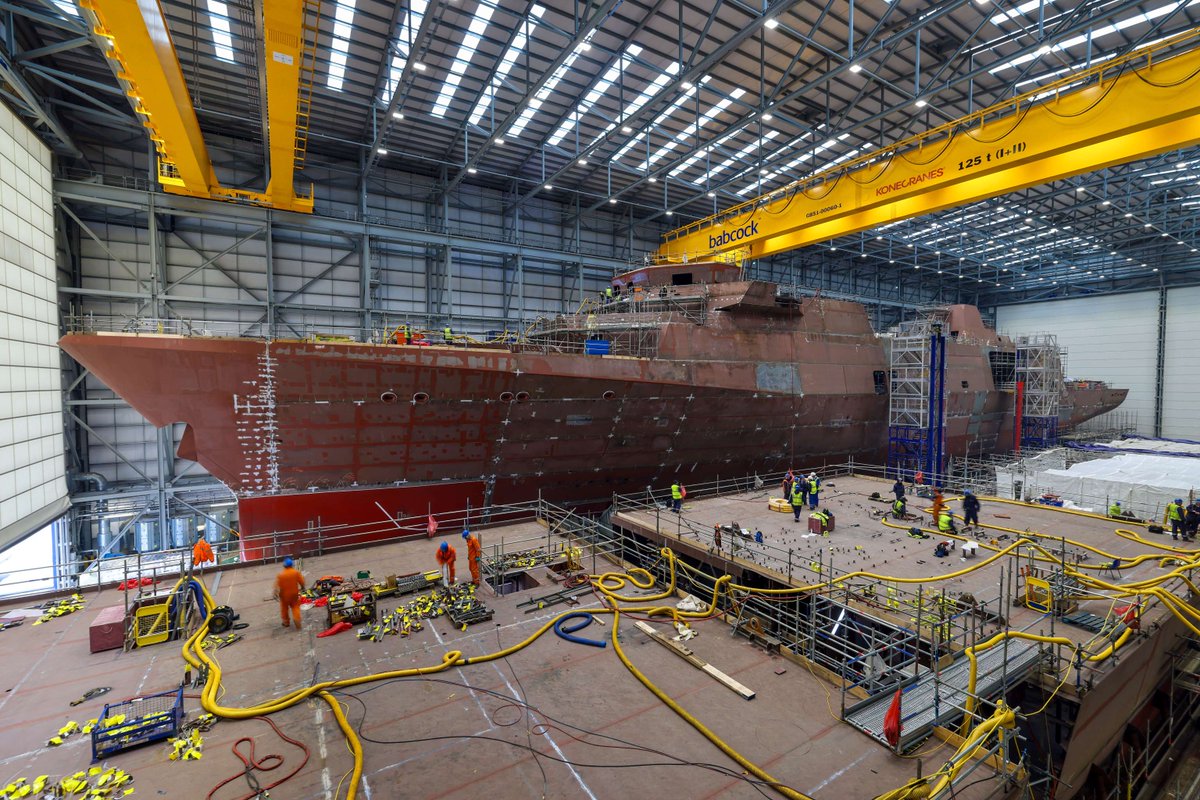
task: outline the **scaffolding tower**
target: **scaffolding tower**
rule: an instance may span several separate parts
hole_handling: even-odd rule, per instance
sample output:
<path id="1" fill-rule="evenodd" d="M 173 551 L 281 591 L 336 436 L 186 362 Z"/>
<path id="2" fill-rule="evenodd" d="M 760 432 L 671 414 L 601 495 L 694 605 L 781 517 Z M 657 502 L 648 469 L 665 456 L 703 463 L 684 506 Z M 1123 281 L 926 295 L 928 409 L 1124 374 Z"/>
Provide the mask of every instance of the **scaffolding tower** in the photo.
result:
<path id="1" fill-rule="evenodd" d="M 1020 447 L 1047 448 L 1057 444 L 1060 406 L 1064 383 L 1065 351 L 1058 345 L 1056 335 L 1041 333 L 1016 337 L 1017 354 L 1016 373 L 1020 419 Z"/>
<path id="2" fill-rule="evenodd" d="M 890 357 L 890 377 L 888 463 L 888 475 L 903 479 L 912 479 L 917 472 L 923 472 L 931 483 L 940 485 L 939 477 L 943 471 L 945 444 L 945 331 L 948 309 L 933 309 L 917 319 L 904 322 L 893 330 Z"/>

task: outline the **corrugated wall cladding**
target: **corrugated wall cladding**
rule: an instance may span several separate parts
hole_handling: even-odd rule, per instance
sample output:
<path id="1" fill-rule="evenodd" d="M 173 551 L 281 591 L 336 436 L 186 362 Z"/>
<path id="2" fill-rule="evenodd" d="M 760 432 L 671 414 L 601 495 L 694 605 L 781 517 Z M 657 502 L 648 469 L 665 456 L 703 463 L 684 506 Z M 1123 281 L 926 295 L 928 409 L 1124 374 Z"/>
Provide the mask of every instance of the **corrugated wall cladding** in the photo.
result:
<path id="1" fill-rule="evenodd" d="M 0 104 L 0 530 L 28 517 L 66 496 L 63 446 L 60 359 L 57 349 L 54 243 L 49 150 L 6 106 Z"/>
<path id="2" fill-rule="evenodd" d="M 1129 396 L 1119 411 L 1136 413 L 1138 433 L 1154 435 L 1159 311 L 1159 292 L 1136 293 L 999 307 L 997 311 L 998 326 L 1007 333 L 1049 332 L 1057 334 L 1059 343 L 1068 349 L 1067 364 L 1069 376 L 1105 379 L 1114 386 L 1130 388 Z M 1162 436 L 1177 438 L 1200 438 L 1200 416 L 1195 398 L 1200 387 L 1200 316 L 1196 313 L 1200 299 L 1200 287 L 1168 289 L 1165 334 L 1165 366 L 1162 391 Z"/>

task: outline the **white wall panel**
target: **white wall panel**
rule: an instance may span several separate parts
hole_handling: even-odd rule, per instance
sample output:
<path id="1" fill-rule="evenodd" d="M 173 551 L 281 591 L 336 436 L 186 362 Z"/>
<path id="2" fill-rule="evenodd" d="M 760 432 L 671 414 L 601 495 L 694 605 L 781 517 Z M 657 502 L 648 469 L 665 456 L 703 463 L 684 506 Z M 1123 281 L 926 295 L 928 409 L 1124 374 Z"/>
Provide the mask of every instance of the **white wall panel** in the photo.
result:
<path id="1" fill-rule="evenodd" d="M 1200 286 L 1168 290 L 1167 302 L 1163 413 L 1163 436 L 1170 438 L 1184 438 L 1200 440 Z"/>
<path id="2" fill-rule="evenodd" d="M 1156 362 L 1158 301 L 1156 292 L 1137 293 L 1006 306 L 997 308 L 997 328 L 1007 334 L 1048 333 L 1057 334 L 1059 344 L 1067 349 L 1067 370 L 1069 378 L 1105 380 L 1115 387 L 1131 389 L 1119 411 L 1136 412 L 1138 432 L 1148 435 L 1153 434 L 1155 366 Z"/>
<path id="3" fill-rule="evenodd" d="M 56 343 L 58 328 L 54 280 L 53 217 L 49 206 L 51 157 L 49 151 L 7 108 L 0 103 L 0 283 L 0 297 L 0 530 L 36 513 L 66 496 L 64 445 L 62 435 L 61 375 Z"/>

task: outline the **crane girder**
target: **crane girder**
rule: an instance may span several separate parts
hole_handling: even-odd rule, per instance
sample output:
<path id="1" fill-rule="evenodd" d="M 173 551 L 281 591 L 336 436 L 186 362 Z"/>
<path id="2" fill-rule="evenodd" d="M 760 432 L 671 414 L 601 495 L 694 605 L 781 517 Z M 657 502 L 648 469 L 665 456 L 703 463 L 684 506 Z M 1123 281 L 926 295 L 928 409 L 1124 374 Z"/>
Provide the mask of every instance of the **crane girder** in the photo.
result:
<path id="1" fill-rule="evenodd" d="M 162 10 L 157 0 L 82 0 L 80 6 L 90 18 L 92 29 L 103 45 L 105 54 L 113 65 L 115 74 L 155 146 L 159 161 L 159 180 L 167 191 L 201 197 L 209 196 L 209 187 L 218 185 Z"/>
<path id="2" fill-rule="evenodd" d="M 1086 71 L 901 142 L 892 148 L 858 158 L 835 170 L 825 171 L 666 234 L 653 260 L 660 262 L 716 260 L 739 261 L 768 256 L 925 214 L 970 203 L 1200 143 L 1200 47 L 1170 57 L 1156 58 L 1166 47 L 1200 43 L 1200 32 L 1195 30 Z"/>
<path id="3" fill-rule="evenodd" d="M 294 192 L 293 183 L 296 163 L 303 160 L 305 135 L 298 135 L 300 123 L 307 132 L 307 97 L 303 92 L 305 67 L 311 67 L 310 29 L 305 22 L 306 12 L 316 0 L 266 0 L 263 27 L 265 41 L 271 180 L 265 193 L 221 186 L 211 163 L 196 114 L 159 0 L 81 0 L 80 5 L 133 108 L 147 129 L 158 158 L 158 180 L 166 192 L 225 200 L 311 213 L 313 206 L 312 193 L 302 197 Z"/>

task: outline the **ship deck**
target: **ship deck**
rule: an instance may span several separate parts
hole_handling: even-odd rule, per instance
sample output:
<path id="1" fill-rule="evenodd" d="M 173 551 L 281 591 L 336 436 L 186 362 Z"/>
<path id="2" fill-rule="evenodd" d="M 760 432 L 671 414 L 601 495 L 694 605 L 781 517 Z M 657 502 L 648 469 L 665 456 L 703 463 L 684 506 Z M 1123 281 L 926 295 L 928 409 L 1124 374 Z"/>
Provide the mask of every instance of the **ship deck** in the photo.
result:
<path id="1" fill-rule="evenodd" d="M 757 491 L 684 501 L 680 516 L 660 507 L 627 508 L 614 514 L 613 523 L 686 551 L 698 552 L 722 570 L 737 573 L 756 572 L 774 577 L 780 585 L 805 585 L 859 571 L 919 582 L 903 584 L 910 591 L 941 592 L 954 598 L 965 592 L 1006 616 L 1009 629 L 1067 638 L 1095 654 L 1111 642 L 1094 632 L 1024 606 L 999 605 L 1000 597 L 1022 597 L 1015 573 L 1028 564 L 1045 577 L 1052 564 L 1007 556 L 982 565 L 990 556 L 1024 536 L 1037 536 L 1045 550 L 1112 583 L 1132 583 L 1161 575 L 1174 565 L 1160 561 L 1174 549 L 1185 554 L 1200 553 L 1200 546 L 1149 533 L 1145 525 L 1131 525 L 1041 505 L 983 498 L 980 521 L 985 530 L 963 531 L 961 519 L 956 520 L 961 536 L 980 543 L 975 558 L 963 558 L 960 541 L 947 558 L 933 556 L 935 545 L 946 538 L 933 532 L 927 540 L 908 537 L 906 527 L 884 524 L 883 512 L 890 511 L 892 482 L 862 476 L 843 476 L 823 480 L 819 506 L 834 512 L 835 529 L 828 537 L 808 533 L 808 510 L 794 523 L 792 514 L 770 510 L 767 500 L 782 495 L 778 485 Z M 744 530 L 763 532 L 763 545 L 739 537 L 732 546 L 729 531 L 723 533 L 720 554 L 713 548 L 713 526 L 736 523 Z M 921 518 L 905 524 L 932 531 L 931 500 L 909 493 L 908 512 Z M 1109 598 L 1080 599 L 1077 612 L 1113 619 L 1115 604 Z M 869 612 L 900 627 L 914 627 L 911 615 L 894 613 L 882 602 L 884 588 L 877 589 L 880 600 Z M 1115 667 L 1114 659 L 1082 664 L 1082 679 L 1096 683 Z M 1144 612 L 1143 627 L 1170 616 L 1157 605 Z M 1005 628 L 993 622 L 980 626 L 978 641 Z M 1076 676 L 1073 669 L 1061 691 L 1073 695 Z M 1110 569 L 1113 559 L 1077 545 L 1083 545 L 1123 560 L 1119 569 Z M 947 495 L 948 505 L 957 516 L 962 514 L 956 495 Z M 1188 593 L 1180 580 L 1166 584 L 1184 597 Z M 849 586 L 887 583 L 852 577 Z M 1128 562 L 1143 554 L 1156 555 L 1131 566 Z M 1141 640 L 1133 639 L 1121 651 L 1126 653 L 1139 645 Z M 1118 528 L 1141 541 L 1117 535 Z"/>
<path id="2" fill-rule="evenodd" d="M 636 681 L 612 650 L 570 643 L 550 633 L 506 658 L 428 676 L 362 684 L 338 696 L 363 740 L 365 767 L 358 797 L 379 798 L 593 798 L 661 797 L 740 798 L 778 795 L 750 783 L 742 770 Z M 660 646 L 623 617 L 618 628 L 623 649 L 637 667 L 730 745 L 791 787 L 819 798 L 870 798 L 905 783 L 922 769 L 929 775 L 953 749 L 932 739 L 918 758 L 901 758 L 838 719 L 838 688 L 804 667 L 736 636 L 718 618 L 694 623 L 700 635 L 687 644 L 700 657 L 758 693 L 748 701 Z M 224 671 L 221 703 L 232 708 L 259 704 L 315 681 L 438 663 L 448 650 L 481 656 L 519 643 L 568 606 L 559 605 L 527 613 L 517 604 L 556 590 L 545 566 L 529 571 L 541 585 L 501 597 L 480 590 L 495 619 L 460 630 L 442 617 L 410 636 L 358 641 L 352 632 L 321 639 L 325 610 L 306 607 L 302 631 L 281 627 L 271 593 L 275 564 L 209 571 L 204 577 L 218 603 L 232 606 L 249 625 L 242 640 L 216 653 Z M 0 632 L 0 779 L 68 774 L 90 766 L 88 739 L 77 734 L 57 748 L 45 743 L 64 723 L 97 717 L 104 703 L 175 688 L 184 673 L 178 643 L 89 654 L 88 626 L 103 609 L 123 604 L 122 593 L 112 588 L 88 592 L 84 609 L 36 627 L 29 623 Z M 253 737 L 259 759 L 269 752 L 284 756 L 283 768 L 260 775 L 264 784 L 300 764 L 301 750 L 284 742 L 260 719 L 222 720 L 205 736 L 201 761 L 170 762 L 165 743 L 149 745 L 114 756 L 106 762 L 133 774 L 138 795 L 198 798 L 225 777 L 237 776 L 216 798 L 244 797 L 249 792 L 231 748 L 240 737 Z M 328 706 L 312 700 L 271 715 L 273 721 L 308 749 L 309 762 L 272 794 L 283 799 L 345 796 L 345 776 L 353 762 Z M 301 565 L 310 581 L 327 574 L 403 574 L 434 568 L 434 542 L 422 538 L 309 558 Z M 951 566 L 899 557 L 902 543 L 869 536 L 860 481 L 837 481 L 828 502 L 844 509 L 838 536 L 861 536 L 875 545 L 863 564 L 934 571 Z M 772 539 L 791 527 L 753 498 L 723 497 L 687 505 L 686 514 L 701 519 L 759 522 Z M 485 549 L 501 537 L 546 536 L 542 526 L 529 522 L 483 532 Z M 68 702 L 95 686 L 112 686 L 110 694 L 72 708 Z M 958 790 L 958 798 L 982 797 L 994 788 L 992 780 Z M 606 640 L 611 634 L 611 617 L 579 634 Z M 189 688 L 184 707 L 198 714 L 198 690 Z M 380 601 L 383 612 L 406 602 L 412 595 Z M 459 546 L 460 581 L 465 574 L 465 548 Z M 852 527 L 856 505 L 864 515 L 859 529 Z M 0 606 L 0 619 L 18 606 Z M 598 605 L 588 594 L 579 607 Z"/>

